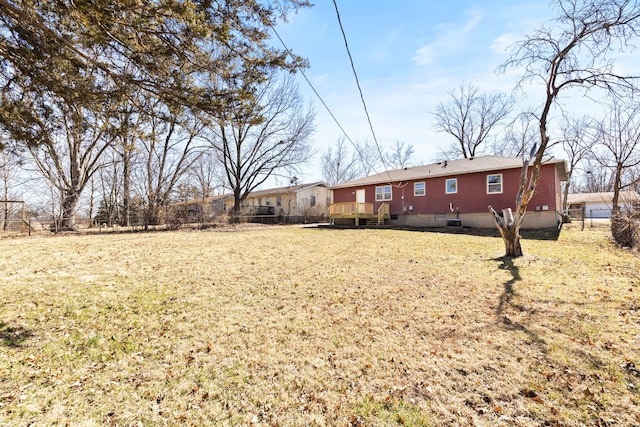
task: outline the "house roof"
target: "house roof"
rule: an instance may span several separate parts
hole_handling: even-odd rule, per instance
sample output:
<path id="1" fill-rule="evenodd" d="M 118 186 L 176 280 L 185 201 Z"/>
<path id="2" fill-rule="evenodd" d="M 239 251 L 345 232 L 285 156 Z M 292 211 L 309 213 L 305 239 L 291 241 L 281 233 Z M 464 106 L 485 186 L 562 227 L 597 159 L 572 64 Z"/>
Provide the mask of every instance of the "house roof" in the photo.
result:
<path id="1" fill-rule="evenodd" d="M 219 195 L 210 196 L 203 198 L 198 198 L 190 199 L 178 202 L 172 203 L 173 206 L 187 206 L 193 204 L 207 204 L 215 202 L 213 201 L 223 200 L 233 196 L 229 194 L 223 194 Z"/>
<path id="2" fill-rule="evenodd" d="M 607 204 L 612 203 L 614 192 L 603 192 L 601 193 L 578 193 L 568 194 L 567 201 L 569 204 L 584 203 L 603 203 Z M 633 191 L 623 191 L 619 193 L 619 200 L 622 202 L 639 201 L 640 197 Z"/>
<path id="3" fill-rule="evenodd" d="M 247 197 L 252 197 L 250 198 L 269 196 L 274 195 L 287 194 L 301 191 L 311 187 L 320 186 L 326 186 L 326 184 L 322 182 L 314 182 L 316 183 L 294 185 L 290 186 L 261 190 L 251 192 Z"/>
<path id="4" fill-rule="evenodd" d="M 443 161 L 426 165 L 387 171 L 378 174 L 332 186 L 332 189 L 370 185 L 383 183 L 398 182 L 437 177 L 458 175 L 507 169 L 517 168 L 521 168 L 523 164 L 523 159 L 518 157 L 484 156 L 465 159 Z M 545 164 L 557 164 L 560 168 L 560 174 L 562 178 L 566 175 L 566 161 L 555 159 L 545 162 Z"/>

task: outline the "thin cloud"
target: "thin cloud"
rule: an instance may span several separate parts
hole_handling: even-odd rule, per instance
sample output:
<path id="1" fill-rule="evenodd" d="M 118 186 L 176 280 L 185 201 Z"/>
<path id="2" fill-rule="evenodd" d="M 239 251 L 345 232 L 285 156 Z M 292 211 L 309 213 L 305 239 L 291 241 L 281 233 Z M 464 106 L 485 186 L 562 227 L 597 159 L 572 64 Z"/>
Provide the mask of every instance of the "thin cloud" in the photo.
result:
<path id="1" fill-rule="evenodd" d="M 474 30 L 483 18 L 482 14 L 478 13 L 474 13 L 468 21 L 463 25 L 461 30 L 459 24 L 446 24 L 439 26 L 439 31 L 440 35 L 432 42 L 418 49 L 412 59 L 418 65 L 427 65 L 433 62 L 435 58 L 444 52 L 463 47 L 467 44 L 467 35 Z"/>
<path id="2" fill-rule="evenodd" d="M 522 39 L 522 35 L 517 35 L 513 33 L 505 33 L 495 38 L 492 43 L 490 47 L 493 52 L 500 55 L 504 54 L 511 45 L 517 41 Z"/>

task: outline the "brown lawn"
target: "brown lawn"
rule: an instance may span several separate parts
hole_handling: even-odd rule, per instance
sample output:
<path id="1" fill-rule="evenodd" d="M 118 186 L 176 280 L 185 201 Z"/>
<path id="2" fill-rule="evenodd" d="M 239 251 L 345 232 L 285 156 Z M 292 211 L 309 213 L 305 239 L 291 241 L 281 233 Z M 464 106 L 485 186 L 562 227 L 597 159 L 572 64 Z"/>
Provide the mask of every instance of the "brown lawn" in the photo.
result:
<path id="1" fill-rule="evenodd" d="M 544 426 L 640 426 L 640 257 L 612 245 L 607 228 L 564 230 L 557 241 L 524 240 L 525 257 L 513 260 L 501 258 L 504 248 L 499 238 L 387 230 L 329 230 L 277 227 L 223 232 L 206 231 L 10 238 L 0 242 L 0 425 L 80 425 L 147 426 L 164 425 L 349 426 Z"/>

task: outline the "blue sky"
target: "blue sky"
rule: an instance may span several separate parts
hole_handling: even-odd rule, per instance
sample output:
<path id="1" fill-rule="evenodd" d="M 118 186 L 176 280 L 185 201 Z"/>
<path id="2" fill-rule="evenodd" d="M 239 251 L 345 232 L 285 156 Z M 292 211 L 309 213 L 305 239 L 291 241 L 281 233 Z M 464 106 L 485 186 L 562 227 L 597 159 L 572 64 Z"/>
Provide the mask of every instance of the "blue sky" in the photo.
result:
<path id="1" fill-rule="evenodd" d="M 515 87 L 517 74 L 499 75 L 494 70 L 507 59 L 505 48 L 553 18 L 554 14 L 546 0 L 536 2 L 512 0 L 476 1 L 338 0 L 338 8 L 378 142 L 383 148 L 392 145 L 397 140 L 412 144 L 416 150 L 415 163 L 427 163 L 436 160 L 440 150 L 450 142 L 450 136 L 435 131 L 433 113 L 438 102 L 447 102 L 448 93 L 464 84 L 471 83 L 484 92 L 500 91 L 509 92 Z M 278 25 L 277 30 L 289 48 L 311 62 L 306 74 L 352 140 L 360 142 L 373 140 L 352 72 L 332 0 L 316 0 L 315 6 L 290 16 L 289 23 Z M 334 144 L 342 132 L 300 76 L 299 85 L 302 94 L 315 108 L 317 130 L 312 140 L 318 152 L 316 160 L 307 167 L 302 178 L 307 182 L 321 179 L 320 154 Z"/>

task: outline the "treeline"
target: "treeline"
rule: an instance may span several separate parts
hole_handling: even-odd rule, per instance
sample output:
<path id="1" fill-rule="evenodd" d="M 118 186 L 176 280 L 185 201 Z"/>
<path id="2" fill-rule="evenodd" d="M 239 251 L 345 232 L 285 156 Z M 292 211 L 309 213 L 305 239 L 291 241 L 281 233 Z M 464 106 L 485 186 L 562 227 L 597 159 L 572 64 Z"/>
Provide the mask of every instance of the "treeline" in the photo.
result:
<path id="1" fill-rule="evenodd" d="M 156 224 L 160 209 L 190 173 L 202 194 L 211 193 L 213 183 L 221 180 L 233 192 L 238 210 L 242 199 L 278 169 L 295 167 L 308 159 L 310 151 L 307 139 L 313 128 L 313 113 L 305 107 L 289 74 L 308 63 L 290 52 L 274 48 L 269 42 L 270 28 L 297 8 L 310 6 L 308 2 L 299 0 L 258 1 L 161 1 L 150 3 L 126 2 L 76 2 L 6 0 L 0 1 L 0 147 L 14 156 L 21 167 L 27 162 L 44 178 L 59 201 L 57 215 L 61 229 L 73 230 L 80 199 L 90 186 L 92 198 L 98 188 L 104 205 L 121 205 L 123 218 L 130 218 L 133 208 L 143 210 L 144 224 Z"/>

